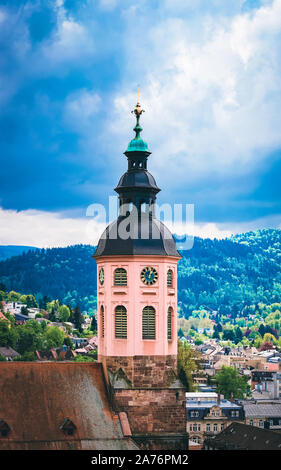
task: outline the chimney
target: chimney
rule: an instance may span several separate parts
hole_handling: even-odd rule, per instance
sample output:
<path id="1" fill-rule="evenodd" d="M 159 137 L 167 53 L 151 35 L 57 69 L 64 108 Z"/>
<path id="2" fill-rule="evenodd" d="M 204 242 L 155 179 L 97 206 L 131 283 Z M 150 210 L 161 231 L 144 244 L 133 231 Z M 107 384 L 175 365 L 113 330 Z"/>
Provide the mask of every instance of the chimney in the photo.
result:
<path id="1" fill-rule="evenodd" d="M 220 392 L 218 392 L 217 397 L 217 404 L 220 405 L 221 401 L 221 397 Z"/>
<path id="2" fill-rule="evenodd" d="M 230 401 L 233 402 L 234 402 L 234 397 L 232 392 L 231 394 Z"/>

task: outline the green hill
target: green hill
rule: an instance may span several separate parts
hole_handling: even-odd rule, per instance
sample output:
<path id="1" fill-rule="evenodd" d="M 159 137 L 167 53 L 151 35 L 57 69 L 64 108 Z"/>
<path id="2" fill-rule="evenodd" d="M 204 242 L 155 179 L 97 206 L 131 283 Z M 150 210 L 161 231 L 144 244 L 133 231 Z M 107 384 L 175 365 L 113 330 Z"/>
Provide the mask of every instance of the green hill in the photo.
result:
<path id="1" fill-rule="evenodd" d="M 190 315 L 191 311 L 204 305 L 211 309 L 235 316 L 246 305 L 255 304 L 259 302 L 269 303 L 281 301 L 281 276 L 280 272 L 281 252 L 281 231 L 272 229 L 246 233 L 222 240 L 215 240 L 195 238 L 193 248 L 182 253 L 183 257 L 179 263 L 178 277 L 179 304 L 181 312 L 186 318 Z M 83 309 L 91 309 L 95 307 L 96 297 L 96 265 L 92 257 L 95 247 L 88 245 L 76 245 L 65 248 L 37 249 L 10 258 L 0 262 L 0 282 L 4 284 L 7 290 L 14 290 L 22 293 L 59 299 L 64 303 L 73 306 L 77 304 Z"/>
<path id="2" fill-rule="evenodd" d="M 0 261 L 9 258 L 9 257 L 19 255 L 26 251 L 36 249 L 33 247 L 28 246 L 8 245 L 3 245 L 1 246 L 0 247 Z"/>

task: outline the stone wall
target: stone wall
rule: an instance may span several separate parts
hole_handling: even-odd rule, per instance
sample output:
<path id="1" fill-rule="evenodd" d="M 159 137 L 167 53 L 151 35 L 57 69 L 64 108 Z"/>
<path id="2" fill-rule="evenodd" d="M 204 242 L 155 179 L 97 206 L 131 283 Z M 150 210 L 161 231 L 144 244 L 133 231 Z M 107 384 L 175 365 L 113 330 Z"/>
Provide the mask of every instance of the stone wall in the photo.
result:
<path id="1" fill-rule="evenodd" d="M 99 358 L 106 368 L 112 372 L 116 372 L 121 368 L 124 372 L 131 383 L 133 388 L 169 387 L 177 377 L 177 356 L 173 355 L 166 355 L 164 356 L 140 356 L 128 357 L 124 356 L 104 357 Z"/>
<path id="2" fill-rule="evenodd" d="M 114 392 L 114 407 L 119 411 L 126 411 L 131 428 L 132 434 L 161 433 L 167 433 L 186 434 L 185 390 L 181 389 L 137 389 L 133 390 L 117 389 Z"/>

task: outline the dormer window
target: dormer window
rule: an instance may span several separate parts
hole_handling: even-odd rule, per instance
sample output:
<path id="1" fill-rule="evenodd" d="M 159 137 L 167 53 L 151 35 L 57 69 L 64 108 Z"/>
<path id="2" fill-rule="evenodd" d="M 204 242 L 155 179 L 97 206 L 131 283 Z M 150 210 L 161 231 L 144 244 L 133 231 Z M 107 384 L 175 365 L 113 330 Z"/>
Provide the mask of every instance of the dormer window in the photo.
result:
<path id="1" fill-rule="evenodd" d="M 76 427 L 74 423 L 68 418 L 66 418 L 60 427 L 61 430 L 66 434 L 71 436 L 72 435 L 73 435 L 77 428 Z"/>
<path id="2" fill-rule="evenodd" d="M 5 437 L 9 434 L 10 430 L 10 427 L 9 426 L 4 420 L 0 419 L 0 437 Z"/>

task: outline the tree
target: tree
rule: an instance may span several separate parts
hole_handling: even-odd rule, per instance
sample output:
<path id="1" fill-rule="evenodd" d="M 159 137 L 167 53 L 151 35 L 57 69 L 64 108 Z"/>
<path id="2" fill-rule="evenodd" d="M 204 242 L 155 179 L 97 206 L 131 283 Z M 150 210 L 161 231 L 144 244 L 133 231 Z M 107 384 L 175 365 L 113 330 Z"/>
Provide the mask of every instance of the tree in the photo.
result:
<path id="1" fill-rule="evenodd" d="M 64 339 L 64 343 L 62 343 L 71 349 L 75 348 L 74 347 L 74 346 L 73 342 L 69 336 L 66 336 Z"/>
<path id="2" fill-rule="evenodd" d="M 80 310 L 79 306 L 76 306 L 73 313 L 73 322 L 75 326 L 75 328 L 81 332 L 82 332 L 82 329 L 83 317 Z"/>
<path id="3" fill-rule="evenodd" d="M 234 330 L 232 329 L 225 329 L 223 332 L 223 340 L 224 340 L 228 341 L 227 340 L 235 342 L 233 341 L 235 341 L 235 337 Z"/>
<path id="4" fill-rule="evenodd" d="M 4 301 L 5 300 L 7 295 L 6 295 L 5 291 L 0 290 L 0 301 Z"/>
<path id="5" fill-rule="evenodd" d="M 20 300 L 21 294 L 14 291 L 10 291 L 8 295 L 8 301 L 12 302 L 16 302 Z"/>
<path id="6" fill-rule="evenodd" d="M 274 344 L 276 342 L 276 338 L 270 333 L 265 333 L 264 338 L 263 336 L 263 341 L 265 342 Z"/>
<path id="7" fill-rule="evenodd" d="M 52 348 L 61 347 L 62 347 L 63 343 L 64 343 L 65 335 L 63 331 L 59 328 L 55 326 L 47 326 L 46 331 L 44 337 L 44 342 L 43 346 L 44 350 L 48 350 Z"/>
<path id="8" fill-rule="evenodd" d="M 217 326 L 216 324 L 214 327 L 212 338 L 215 339 L 220 340 L 220 336 L 218 327 Z"/>
<path id="9" fill-rule="evenodd" d="M 59 300 L 54 300 L 52 301 L 47 303 L 46 308 L 47 312 L 50 313 L 53 311 L 56 312 L 58 311 L 60 304 Z"/>
<path id="10" fill-rule="evenodd" d="M 36 356 L 34 352 L 31 351 L 23 353 L 21 356 L 18 356 L 13 359 L 15 361 L 20 361 L 29 362 L 34 361 L 36 360 Z"/>
<path id="11" fill-rule="evenodd" d="M 179 339 L 180 338 L 184 336 L 184 333 L 182 329 L 180 328 L 179 327 L 178 334 Z"/>
<path id="12" fill-rule="evenodd" d="M 28 320 L 24 325 L 20 325 L 16 327 L 18 335 L 16 346 L 16 349 L 21 355 L 27 352 L 34 352 L 38 349 L 39 351 L 42 347 L 42 330 L 40 324 L 34 320 Z"/>
<path id="13" fill-rule="evenodd" d="M 70 316 L 70 312 L 69 308 L 65 305 L 61 305 L 58 309 L 58 315 L 59 321 L 63 322 L 67 322 Z"/>
<path id="14" fill-rule="evenodd" d="M 17 339 L 17 333 L 14 328 L 12 328 L 8 320 L 1 320 L 0 323 L 0 347 L 11 346 L 9 347 L 15 348 L 16 343 Z"/>
<path id="15" fill-rule="evenodd" d="M 87 355 L 83 355 L 79 354 L 72 360 L 75 362 L 95 362 L 96 360 L 96 356 L 90 353 Z"/>
<path id="16" fill-rule="evenodd" d="M 190 346 L 187 342 L 183 342 L 178 339 L 178 375 L 180 379 L 188 391 L 193 391 L 194 387 L 192 379 L 192 373 L 200 369 L 201 369 L 201 354 Z"/>
<path id="17" fill-rule="evenodd" d="M 258 349 L 260 351 L 265 351 L 273 349 L 273 344 L 270 342 L 266 342 L 266 341 L 262 343 Z"/>
<path id="18" fill-rule="evenodd" d="M 44 296 L 39 299 L 39 307 L 41 310 L 45 310 L 47 309 L 47 305 L 51 300 L 46 296 Z"/>
<path id="19" fill-rule="evenodd" d="M 5 284 L 2 282 L 0 282 L 0 291 L 2 291 L 6 293 L 7 291 Z"/>
<path id="20" fill-rule="evenodd" d="M 95 314 L 94 316 L 93 314 L 91 322 L 91 326 L 90 329 L 94 332 L 98 331 L 97 330 L 97 322 Z"/>
<path id="21" fill-rule="evenodd" d="M 52 322 L 56 322 L 57 318 L 55 308 L 53 307 L 50 312 L 49 315 L 49 320 Z"/>
<path id="22" fill-rule="evenodd" d="M 259 327 L 258 332 L 260 333 L 261 337 L 263 337 L 266 331 L 265 330 L 265 326 L 262 322 Z"/>
<path id="23" fill-rule="evenodd" d="M 243 336 L 243 334 L 240 328 L 238 326 L 235 331 L 235 342 L 238 343 L 242 340 Z"/>
<path id="24" fill-rule="evenodd" d="M 222 369 L 216 374 L 214 378 L 217 384 L 217 392 L 222 393 L 226 399 L 230 399 L 232 395 L 235 398 L 240 398 L 240 399 L 244 398 L 247 392 L 248 388 L 248 380 L 247 376 L 239 376 L 237 369 L 230 367 L 226 366 L 222 366 Z"/>
<path id="25" fill-rule="evenodd" d="M 27 307 L 23 306 L 22 308 L 21 306 L 21 314 L 27 316 L 28 316 L 29 312 Z"/>

